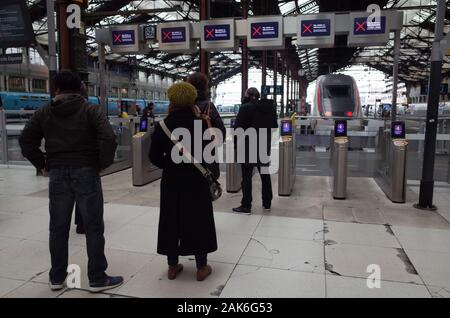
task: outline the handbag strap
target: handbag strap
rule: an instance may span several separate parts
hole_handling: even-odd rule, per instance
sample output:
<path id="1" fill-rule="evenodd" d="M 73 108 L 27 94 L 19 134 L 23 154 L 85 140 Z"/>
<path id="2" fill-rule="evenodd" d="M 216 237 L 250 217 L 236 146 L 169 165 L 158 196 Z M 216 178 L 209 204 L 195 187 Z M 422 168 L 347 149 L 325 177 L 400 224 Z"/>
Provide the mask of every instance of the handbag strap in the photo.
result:
<path id="1" fill-rule="evenodd" d="M 183 155 L 184 156 L 201 172 L 203 176 L 207 177 L 210 173 L 199 163 L 194 162 L 190 153 L 184 149 L 178 140 L 171 132 L 163 120 L 163 121 L 158 122 L 163 130 L 167 136 L 174 144 Z"/>

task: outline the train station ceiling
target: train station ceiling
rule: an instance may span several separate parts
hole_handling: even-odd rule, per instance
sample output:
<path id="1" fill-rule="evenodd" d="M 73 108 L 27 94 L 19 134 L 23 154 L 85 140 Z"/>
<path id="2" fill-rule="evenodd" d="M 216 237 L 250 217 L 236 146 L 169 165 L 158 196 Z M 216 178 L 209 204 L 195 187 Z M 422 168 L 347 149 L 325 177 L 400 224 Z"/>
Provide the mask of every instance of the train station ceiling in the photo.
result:
<path id="1" fill-rule="evenodd" d="M 401 33 L 401 61 L 399 67 L 399 76 L 404 83 L 417 83 L 426 81 L 428 77 L 431 46 L 434 36 L 434 27 L 436 15 L 436 0 L 311 0 L 249 0 L 249 15 L 273 15 L 294 16 L 300 14 L 337 11 L 363 11 L 370 4 L 375 3 L 386 9 L 395 9 L 404 10 L 404 26 Z M 89 5 L 85 17 L 88 40 L 88 54 L 94 58 L 98 55 L 94 37 L 94 29 L 118 24 L 147 23 L 187 20 L 199 21 L 199 0 L 178 1 L 166 0 L 141 0 L 137 1 L 121 0 L 89 0 Z M 307 82 L 315 80 L 318 76 L 339 70 L 353 64 L 364 64 L 384 72 L 388 76 L 392 74 L 393 54 L 393 33 L 387 47 L 351 48 L 346 46 L 346 36 L 337 36 L 335 47 L 327 49 L 299 49 L 292 42 L 296 39 L 286 38 L 286 50 L 278 52 L 280 57 L 284 57 L 293 74 L 297 74 L 299 69 L 305 69 Z M 177 54 L 162 52 L 155 46 L 149 54 L 136 56 L 140 68 L 166 76 L 181 78 L 199 69 L 199 54 Z M 221 52 L 211 53 L 211 76 L 213 84 L 217 84 L 241 72 L 241 49 L 234 52 Z M 27 0 L 38 42 L 45 45 L 47 41 L 46 11 L 45 0 Z M 210 0 L 210 18 L 231 17 L 242 17 L 242 0 Z M 251 52 L 249 58 L 249 67 L 262 67 L 262 52 Z M 450 32 L 450 2 L 447 1 L 444 33 Z M 127 63 L 129 57 L 108 53 L 107 59 L 113 61 Z M 450 77 L 450 58 L 444 57 L 443 74 Z M 274 64 L 273 52 L 269 52 L 268 67 L 273 69 Z"/>

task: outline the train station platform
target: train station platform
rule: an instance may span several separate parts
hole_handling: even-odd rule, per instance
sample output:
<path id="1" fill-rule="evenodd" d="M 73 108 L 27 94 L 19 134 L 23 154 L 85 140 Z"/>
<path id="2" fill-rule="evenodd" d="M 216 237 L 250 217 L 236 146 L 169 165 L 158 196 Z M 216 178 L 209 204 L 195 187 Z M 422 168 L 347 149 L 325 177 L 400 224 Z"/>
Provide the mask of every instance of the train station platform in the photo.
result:
<path id="1" fill-rule="evenodd" d="M 48 246 L 48 180 L 42 177 L 35 177 L 33 168 L 17 166 L 1 166 L 0 172 L 0 297 L 159 297 L 163 298 L 232 297 L 331 297 L 450 297 L 450 188 L 447 183 L 437 184 L 435 191 L 435 202 L 439 208 L 438 212 L 419 211 L 412 207 L 418 190 L 418 183 L 409 183 L 410 195 L 407 204 L 392 204 L 371 178 L 349 178 L 347 201 L 334 201 L 330 194 L 329 176 L 297 176 L 292 197 L 279 197 L 275 195 L 271 212 L 263 212 L 259 201 L 260 185 L 258 176 L 254 177 L 254 210 L 252 215 L 246 216 L 230 213 L 231 209 L 239 205 L 240 194 L 225 194 L 215 204 L 215 217 L 219 249 L 208 256 L 214 272 L 203 282 L 195 281 L 195 262 L 190 258 L 181 259 L 186 268 L 175 281 L 168 281 L 165 257 L 156 254 L 157 230 L 159 215 L 159 181 L 138 189 L 131 186 L 131 172 L 128 170 L 104 177 L 106 255 L 109 263 L 108 273 L 124 276 L 125 282 L 121 287 L 99 294 L 91 294 L 84 289 L 87 285 L 86 264 L 87 260 L 84 236 L 76 234 L 73 226 L 70 235 L 70 264 L 79 264 L 82 270 L 82 288 L 51 292 L 47 284 L 50 261 Z M 367 288 L 368 266 L 377 264 L 381 271 L 381 288 Z M 273 176 L 273 187 L 277 190 L 277 177 Z"/>

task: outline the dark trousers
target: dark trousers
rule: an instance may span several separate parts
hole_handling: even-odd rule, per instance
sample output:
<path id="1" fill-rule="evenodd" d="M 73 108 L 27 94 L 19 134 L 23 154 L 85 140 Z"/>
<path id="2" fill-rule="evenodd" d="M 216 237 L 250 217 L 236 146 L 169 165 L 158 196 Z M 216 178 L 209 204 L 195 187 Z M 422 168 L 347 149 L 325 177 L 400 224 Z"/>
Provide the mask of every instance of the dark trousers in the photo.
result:
<path id="1" fill-rule="evenodd" d="M 243 197 L 241 203 L 242 206 L 246 208 L 251 208 L 252 204 L 252 180 L 254 165 L 249 165 L 241 164 L 242 172 L 242 184 L 241 182 Z M 256 166 L 260 175 L 262 183 L 262 201 L 264 206 L 270 206 L 273 197 L 271 179 L 270 174 L 261 174 L 261 167 Z"/>
<path id="2" fill-rule="evenodd" d="M 80 210 L 77 204 L 75 204 L 75 223 L 77 226 L 78 227 L 82 229 L 84 228 L 84 225 Z"/>
<path id="3" fill-rule="evenodd" d="M 198 269 L 199 269 L 207 265 L 207 254 L 198 254 L 200 255 L 195 255 L 196 265 Z M 174 266 L 178 265 L 179 261 L 179 257 L 177 256 L 169 255 L 168 257 L 167 255 L 168 265 L 170 266 Z"/>
<path id="4" fill-rule="evenodd" d="M 104 236 L 103 207 L 103 197 L 100 177 L 94 168 L 84 167 L 59 167 L 57 168 L 51 168 L 49 173 L 50 179 L 49 189 L 50 207 L 50 235 L 49 244 L 51 256 L 51 261 L 50 280 L 53 282 L 61 282 L 65 280 L 68 263 L 68 243 L 72 212 L 76 201 L 79 212 L 84 223 L 86 234 L 86 243 L 88 258 L 88 277 L 91 283 L 101 282 L 106 276 L 105 271 L 108 265 L 104 252 L 105 241 Z"/>

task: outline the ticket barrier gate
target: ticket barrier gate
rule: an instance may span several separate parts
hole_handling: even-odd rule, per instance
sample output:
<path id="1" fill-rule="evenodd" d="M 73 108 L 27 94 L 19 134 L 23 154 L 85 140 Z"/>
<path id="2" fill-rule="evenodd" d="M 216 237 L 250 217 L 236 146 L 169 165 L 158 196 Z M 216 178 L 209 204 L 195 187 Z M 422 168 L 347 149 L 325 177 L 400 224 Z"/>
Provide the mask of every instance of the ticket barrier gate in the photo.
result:
<path id="1" fill-rule="evenodd" d="M 236 193 L 240 191 L 241 190 L 242 174 L 242 170 L 240 164 L 236 162 L 231 162 L 233 163 L 227 163 L 226 166 L 226 191 L 229 193 Z M 228 146 L 233 145 L 232 140 L 233 136 L 227 136 L 226 144 L 223 146 L 230 145 Z M 233 119 L 232 118 L 230 125 L 233 129 L 235 120 Z M 228 149 L 229 152 L 232 149 Z"/>
<path id="2" fill-rule="evenodd" d="M 279 196 L 290 196 L 292 193 L 295 181 L 296 173 L 296 156 L 295 137 L 293 133 L 293 126 L 291 120 L 282 120 L 280 129 L 279 154 L 278 188 L 278 192 Z"/>
<path id="3" fill-rule="evenodd" d="M 241 189 L 242 176 L 242 172 L 240 164 L 236 163 L 227 163 L 226 166 L 226 191 L 229 193 L 236 193 L 240 191 Z"/>
<path id="4" fill-rule="evenodd" d="M 140 129 L 141 131 L 133 136 L 133 155 L 132 178 L 133 186 L 143 186 L 159 179 L 162 177 L 162 170 L 158 168 L 151 163 L 149 159 L 149 153 L 151 145 L 151 136 L 153 132 L 154 128 L 148 128 L 148 123 L 141 121 Z"/>
<path id="5" fill-rule="evenodd" d="M 393 203 L 406 203 L 407 177 L 407 158 L 408 142 L 405 137 L 405 122 L 393 122 L 391 126 L 391 132 L 381 130 L 379 134 L 379 143 L 378 150 L 380 154 L 378 168 L 376 172 L 375 180 L 386 195 Z"/>
<path id="6" fill-rule="evenodd" d="M 347 182 L 348 160 L 348 150 L 349 140 L 347 136 L 347 122 L 343 120 L 335 120 L 335 126 L 333 140 L 331 144 L 331 160 L 332 176 L 330 180 L 331 184 L 332 194 L 334 199 L 342 200 L 346 199 L 347 193 Z"/>

